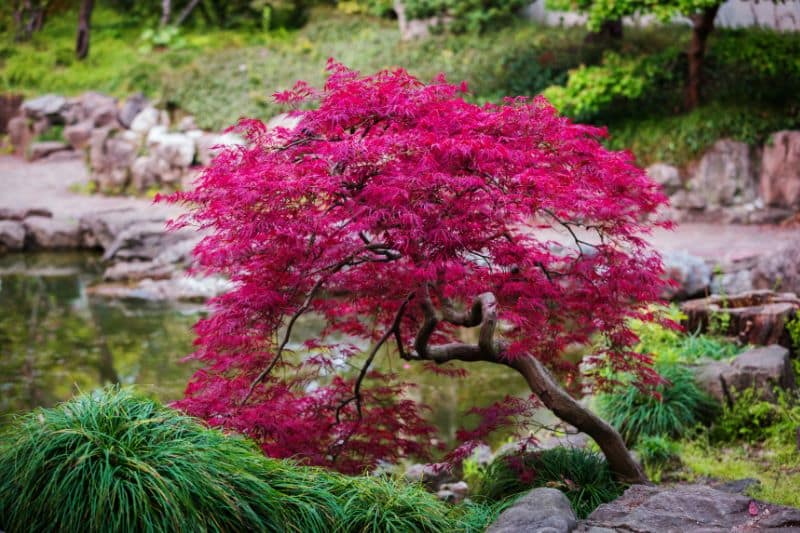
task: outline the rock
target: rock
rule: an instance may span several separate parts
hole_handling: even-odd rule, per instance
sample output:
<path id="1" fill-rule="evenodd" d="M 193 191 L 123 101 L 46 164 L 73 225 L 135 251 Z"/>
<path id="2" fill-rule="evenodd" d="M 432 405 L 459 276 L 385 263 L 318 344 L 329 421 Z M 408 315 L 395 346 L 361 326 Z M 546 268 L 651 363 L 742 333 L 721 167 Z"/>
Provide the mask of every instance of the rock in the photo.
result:
<path id="1" fill-rule="evenodd" d="M 678 298 L 683 299 L 705 293 L 711 283 L 712 275 L 712 269 L 702 258 L 691 255 L 687 250 L 665 252 L 662 256 L 666 277 L 675 282 L 675 286 L 666 288 L 664 297 L 670 299 Z"/>
<path id="2" fill-rule="evenodd" d="M 713 361 L 700 366 L 696 372 L 698 384 L 714 398 L 729 405 L 734 403 L 739 393 L 749 388 L 754 388 L 760 398 L 773 402 L 776 397 L 774 391 L 776 387 L 793 391 L 796 387 L 793 368 L 789 356 L 789 350 L 782 346 L 774 345 L 749 350 L 739 355 L 732 362 L 720 361 Z"/>
<path id="3" fill-rule="evenodd" d="M 125 230 L 141 224 L 160 224 L 163 230 L 167 218 L 163 214 L 155 212 L 146 214 L 132 208 L 121 208 L 95 212 L 81 217 L 79 224 L 83 245 L 92 248 L 98 247 L 108 251 L 120 234 Z M 156 257 L 157 253 L 151 257 L 147 257 L 148 260 Z"/>
<path id="4" fill-rule="evenodd" d="M 459 481 L 454 483 L 446 483 L 440 486 L 440 490 L 448 491 L 452 493 L 457 497 L 459 501 L 463 500 L 467 495 L 469 491 L 469 485 L 464 481 Z"/>
<path id="5" fill-rule="evenodd" d="M 177 129 L 182 132 L 186 132 L 194 130 L 198 130 L 198 126 L 196 124 L 194 116 L 189 115 L 182 117 L 178 124 Z"/>
<path id="6" fill-rule="evenodd" d="M 760 195 L 765 204 L 769 206 L 795 208 L 800 207 L 800 131 L 781 131 L 772 135 L 769 141 L 764 148 L 761 168 L 760 185 Z"/>
<path id="7" fill-rule="evenodd" d="M 15 220 L 20 221 L 30 216 L 52 217 L 52 213 L 49 209 L 40 207 L 34 207 L 28 208 L 25 207 L 21 208 L 0 208 L 0 220 Z"/>
<path id="8" fill-rule="evenodd" d="M 18 116 L 10 119 L 7 125 L 9 136 L 9 140 L 16 153 L 20 154 L 24 153 L 25 149 L 30 143 L 33 137 L 32 133 L 29 126 L 29 120 L 23 116 Z"/>
<path id="9" fill-rule="evenodd" d="M 141 221 L 133 224 L 120 231 L 106 248 L 103 256 L 104 260 L 130 261 L 134 260 L 149 261 L 157 259 L 162 253 L 166 253 L 170 248 L 186 241 L 192 244 L 183 244 L 184 257 L 187 256 L 194 244 L 199 241 L 201 235 L 191 230 L 167 231 L 164 219 L 150 222 Z M 172 262 L 179 260 L 177 256 Z"/>
<path id="10" fill-rule="evenodd" d="M 168 279 L 174 274 L 176 270 L 174 266 L 153 261 L 139 262 L 141 261 L 133 261 L 129 262 L 120 262 L 106 269 L 103 275 L 104 281 L 136 281 L 146 279 Z"/>
<path id="11" fill-rule="evenodd" d="M 674 193 L 670 198 L 670 205 L 676 209 L 687 210 L 704 210 L 707 206 L 707 201 L 698 191 L 681 189 Z"/>
<path id="12" fill-rule="evenodd" d="M 148 106 L 148 101 L 142 93 L 138 93 L 131 96 L 126 100 L 118 114 L 118 120 L 123 127 L 130 128 L 133 121 L 140 112 Z"/>
<path id="13" fill-rule="evenodd" d="M 116 125 L 117 119 L 117 100 L 109 95 L 93 91 L 88 91 L 79 96 L 68 101 L 67 105 L 61 114 L 64 124 L 71 125 L 84 121 L 88 121 L 95 127 L 103 127 Z"/>
<path id="14" fill-rule="evenodd" d="M 23 102 L 21 109 L 26 116 L 33 119 L 38 119 L 45 118 L 50 119 L 59 115 L 67 106 L 67 101 L 63 96 L 52 94 L 48 94 Z"/>
<path id="15" fill-rule="evenodd" d="M 93 125 L 92 121 L 88 119 L 65 127 L 63 133 L 65 139 L 72 148 L 76 150 L 80 150 L 88 146 L 91 139 L 93 129 Z"/>
<path id="16" fill-rule="evenodd" d="M 773 289 L 800 294 L 800 236 L 794 241 L 776 249 L 771 253 L 761 256 L 752 271 L 752 287 L 758 289 Z"/>
<path id="17" fill-rule="evenodd" d="M 38 160 L 60 151 L 68 150 L 70 147 L 65 143 L 57 141 L 44 141 L 40 142 L 36 142 L 31 144 L 28 150 L 28 159 L 32 161 Z"/>
<path id="18" fill-rule="evenodd" d="M 244 141 L 237 135 L 230 133 L 220 135 L 216 134 L 199 132 L 199 134 L 191 132 L 186 134 L 194 138 L 196 146 L 198 162 L 203 166 L 207 166 L 211 161 L 215 157 L 226 147 L 239 145 L 243 145 Z"/>
<path id="19" fill-rule="evenodd" d="M 172 168 L 180 168 L 184 169 L 190 166 L 194 160 L 195 150 L 195 142 L 190 136 L 180 133 L 167 133 L 165 127 L 161 126 L 156 126 L 151 129 L 147 136 L 147 146 L 158 158 L 162 159 Z"/>
<path id="20" fill-rule="evenodd" d="M 656 163 L 647 167 L 646 172 L 651 179 L 660 185 L 666 194 L 670 195 L 682 188 L 683 184 L 678 168 L 669 164 L 661 163 Z"/>
<path id="21" fill-rule="evenodd" d="M 742 479 L 719 483 L 713 487 L 719 490 L 735 494 L 744 494 L 752 487 L 760 485 L 760 480 L 753 478 L 744 478 Z"/>
<path id="22" fill-rule="evenodd" d="M 460 501 L 457 495 L 451 491 L 442 489 L 436 492 L 437 498 L 448 503 L 457 503 Z"/>
<path id="23" fill-rule="evenodd" d="M 785 327 L 787 321 L 792 318 L 800 307 L 800 299 L 794 293 L 779 293 L 768 290 L 756 290 L 732 295 L 714 295 L 704 298 L 686 301 L 680 307 L 687 317 L 684 324 L 688 331 L 707 331 L 712 321 L 712 317 L 724 314 L 728 317 L 726 330 L 719 333 L 731 336 L 737 336 L 742 343 L 761 345 L 779 344 L 790 347 L 791 341 Z"/>
<path id="24" fill-rule="evenodd" d="M 302 117 L 297 115 L 292 115 L 288 113 L 282 113 L 271 118 L 266 125 L 268 129 L 284 128 L 288 130 L 294 130 L 299 123 Z"/>
<path id="25" fill-rule="evenodd" d="M 764 530 L 781 528 L 785 531 L 795 531 L 800 521 L 800 509 L 758 502 L 759 513 L 753 517 L 749 512 L 750 498 L 701 485 L 652 486 L 634 485 L 625 491 L 622 497 L 612 502 L 601 505 L 577 528 L 575 532 L 586 533 L 599 530 L 591 528 L 606 528 L 615 531 L 655 531 L 661 533 L 686 533 L 743 531 Z"/>
<path id="26" fill-rule="evenodd" d="M 429 490 L 434 491 L 438 491 L 441 486 L 449 482 L 458 481 L 454 473 L 446 469 L 437 469 L 432 466 L 434 465 L 417 463 L 409 466 L 404 473 L 404 478 L 410 482 L 421 483 Z"/>
<path id="27" fill-rule="evenodd" d="M 129 129 L 143 136 L 147 136 L 151 129 L 158 125 L 167 126 L 166 114 L 160 112 L 156 109 L 152 107 L 146 107 L 139 112 L 131 122 Z"/>
<path id="28" fill-rule="evenodd" d="M 577 524 L 575 515 L 567 498 L 561 491 L 551 488 L 537 488 L 532 490 L 501 513 L 495 522 L 487 529 L 487 533 L 567 533 L 574 530 Z"/>
<path id="29" fill-rule="evenodd" d="M 20 222 L 9 220 L 2 220 L 0 223 L 0 252 L 7 251 L 21 250 L 24 246 L 26 233 L 25 228 Z"/>
<path id="30" fill-rule="evenodd" d="M 410 19 L 406 14 L 405 6 L 403 0 L 394 0 L 393 4 L 394 10 L 397 16 L 402 40 L 406 41 L 421 38 L 425 38 L 429 36 L 432 28 L 445 26 L 452 22 L 452 17 L 443 16 L 439 16 L 422 19 Z"/>
<path id="31" fill-rule="evenodd" d="M 24 223 L 28 233 L 31 237 L 33 246 L 38 248 L 49 249 L 68 249 L 80 247 L 81 243 L 80 229 L 77 221 L 36 216 L 25 218 Z"/>
<path id="32" fill-rule="evenodd" d="M 720 139 L 702 157 L 689 183 L 690 189 L 704 199 L 708 206 L 724 206 L 737 205 L 752 201 L 756 198 L 756 181 L 754 167 L 750 154 L 750 148 L 746 143 L 725 139 Z"/>
<path id="33" fill-rule="evenodd" d="M 211 298 L 228 291 L 233 287 L 229 281 L 217 277 L 199 278 L 189 278 L 178 274 L 168 279 L 159 280 L 145 279 L 132 287 L 127 284 L 102 284 L 88 288 L 87 292 L 96 296 L 111 298 L 133 299 L 151 301 L 172 301 L 183 300 L 203 302 Z"/>

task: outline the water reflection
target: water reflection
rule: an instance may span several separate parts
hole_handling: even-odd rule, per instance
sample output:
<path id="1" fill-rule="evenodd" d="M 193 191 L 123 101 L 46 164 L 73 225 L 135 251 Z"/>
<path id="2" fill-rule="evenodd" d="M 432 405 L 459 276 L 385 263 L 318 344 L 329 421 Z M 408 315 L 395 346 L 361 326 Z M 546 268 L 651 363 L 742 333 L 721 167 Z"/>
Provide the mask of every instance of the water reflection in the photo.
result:
<path id="1" fill-rule="evenodd" d="M 193 333 L 191 327 L 203 311 L 202 307 L 111 300 L 87 296 L 86 287 L 99 279 L 102 269 L 97 257 L 87 254 L 23 254 L 0 257 L 0 415 L 29 410 L 34 407 L 51 405 L 80 391 L 88 391 L 107 383 L 135 384 L 142 390 L 166 402 L 180 397 L 193 368 L 178 361 L 192 350 Z M 464 413 L 472 406 L 489 404 L 508 395 L 525 395 L 527 390 L 521 378 L 511 370 L 484 363 L 469 365 L 470 375 L 459 380 L 424 372 L 418 364 L 406 365 L 389 351 L 380 354 L 377 364 L 385 369 L 394 368 L 419 387 L 413 393 L 418 400 L 430 406 L 429 419 L 439 428 L 447 445 L 453 445 L 457 428 L 476 422 Z M 299 343 L 317 334 L 323 325 L 317 320 L 309 319 L 295 329 L 293 341 Z"/>
<path id="2" fill-rule="evenodd" d="M 105 300 L 87 297 L 86 286 L 98 278 L 100 270 L 97 258 L 84 254 L 38 254 L 7 256 L 0 260 L 0 406 L 0 414 L 24 411 L 40 405 L 51 405 L 80 391 L 87 391 L 108 383 L 138 384 L 143 391 L 165 400 L 178 399 L 193 368 L 177 362 L 191 350 L 192 336 L 191 327 L 201 310 L 198 306 L 184 307 Z"/>

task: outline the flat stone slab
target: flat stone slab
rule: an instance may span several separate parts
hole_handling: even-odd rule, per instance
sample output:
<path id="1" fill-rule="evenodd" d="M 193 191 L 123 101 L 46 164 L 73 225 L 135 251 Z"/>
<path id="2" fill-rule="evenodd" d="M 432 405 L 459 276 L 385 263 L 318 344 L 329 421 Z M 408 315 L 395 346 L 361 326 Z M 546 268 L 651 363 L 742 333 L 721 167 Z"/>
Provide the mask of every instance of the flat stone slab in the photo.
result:
<path id="1" fill-rule="evenodd" d="M 564 493 L 556 489 L 548 488 L 536 488 L 529 492 L 500 514 L 496 521 L 487 529 L 487 533 L 567 533 L 575 529 L 577 523 L 574 511 Z"/>
<path id="2" fill-rule="evenodd" d="M 610 503 L 599 506 L 575 531 L 581 533 L 605 531 L 676 533 L 694 533 L 764 531 L 800 532 L 800 509 L 754 501 L 746 496 L 715 489 L 704 485 L 677 485 L 672 487 L 636 485 L 625 491 L 622 497 Z"/>

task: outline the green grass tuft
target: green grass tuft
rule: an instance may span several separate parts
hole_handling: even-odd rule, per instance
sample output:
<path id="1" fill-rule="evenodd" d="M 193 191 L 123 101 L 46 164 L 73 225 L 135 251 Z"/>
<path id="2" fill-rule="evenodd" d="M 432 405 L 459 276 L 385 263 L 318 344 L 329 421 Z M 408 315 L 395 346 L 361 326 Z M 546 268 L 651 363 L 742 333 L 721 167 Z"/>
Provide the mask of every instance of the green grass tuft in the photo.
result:
<path id="1" fill-rule="evenodd" d="M 503 501 L 536 487 L 549 487 L 558 489 L 565 493 L 578 517 L 585 518 L 599 505 L 616 499 L 623 492 L 623 486 L 616 482 L 608 467 L 604 458 L 598 453 L 583 449 L 558 447 L 548 450 L 533 452 L 520 455 L 508 455 L 497 458 L 488 466 L 481 482 L 475 493 L 475 500 L 492 502 Z"/>
<path id="2" fill-rule="evenodd" d="M 597 399 L 599 410 L 602 416 L 620 432 L 629 445 L 635 444 L 642 436 L 659 436 L 680 437 L 697 424 L 711 419 L 718 410 L 718 405 L 698 387 L 691 370 L 677 363 L 669 362 L 658 362 L 655 369 L 669 382 L 656 387 L 657 394 L 644 392 L 631 385 L 616 391 L 599 395 Z"/>
<path id="3" fill-rule="evenodd" d="M 20 417 L 4 431 L 0 440 L 0 530 L 17 531 L 93 532 L 98 531 L 202 531 L 403 532 L 481 531 L 499 512 L 500 506 L 450 507 L 419 485 L 405 483 L 393 478 L 349 477 L 315 468 L 303 467 L 291 462 L 266 458 L 248 440 L 224 434 L 127 389 L 109 388 L 94 394 L 84 395 L 51 409 L 40 409 Z"/>

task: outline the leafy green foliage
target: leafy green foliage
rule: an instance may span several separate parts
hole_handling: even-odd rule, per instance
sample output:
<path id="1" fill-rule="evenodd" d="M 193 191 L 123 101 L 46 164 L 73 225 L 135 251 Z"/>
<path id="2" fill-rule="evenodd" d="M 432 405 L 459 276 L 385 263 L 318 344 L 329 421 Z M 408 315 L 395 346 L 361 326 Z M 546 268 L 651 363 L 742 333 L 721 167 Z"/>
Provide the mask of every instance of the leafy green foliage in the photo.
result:
<path id="1" fill-rule="evenodd" d="M 652 14 L 665 23 L 677 15 L 690 15 L 722 3 L 722 0 L 661 0 L 657 2 L 650 0 L 547 0 L 547 6 L 554 9 L 579 10 L 587 13 L 589 29 L 598 30 L 604 21 L 617 20 L 627 16 L 642 14 Z"/>
<path id="2" fill-rule="evenodd" d="M 659 482 L 663 472 L 666 468 L 673 467 L 680 463 L 679 452 L 679 445 L 666 437 L 658 436 L 644 436 L 640 438 L 635 450 L 639 453 L 640 460 L 649 478 L 655 482 Z"/>
<path id="3" fill-rule="evenodd" d="M 585 449 L 560 447 L 547 450 L 514 455 L 506 455 L 496 458 L 487 468 L 482 481 L 473 496 L 479 501 L 501 501 L 536 487 L 546 486 L 558 489 L 565 493 L 577 515 L 583 519 L 598 506 L 616 498 L 622 493 L 623 487 L 615 481 L 602 455 Z"/>
<path id="4" fill-rule="evenodd" d="M 39 409 L 18 419 L 0 438 L 0 528 L 13 531 L 54 530 L 67 532 L 100 531 L 274 531 L 390 532 L 481 531 L 503 507 L 495 505 L 477 505 L 453 509 L 417 485 L 409 485 L 390 478 L 345 476 L 264 457 L 249 441 L 224 434 L 126 389 L 109 388 L 94 394 L 86 394 L 52 409 Z"/>
<path id="5" fill-rule="evenodd" d="M 756 390 L 751 388 L 738 393 L 733 406 L 724 406 L 722 414 L 711 429 L 710 434 L 711 440 L 715 442 L 727 442 L 744 441 L 753 443 L 771 440 L 785 444 L 796 442 L 797 432 L 800 427 L 800 404 L 794 395 L 784 390 L 777 390 L 777 401 L 773 403 L 761 399 Z"/>
<path id="6" fill-rule="evenodd" d="M 411 18 L 424 18 L 439 15 L 445 15 L 453 19 L 448 28 L 455 32 L 470 31 L 479 31 L 506 22 L 520 9 L 529 4 L 528 0 L 404 0 L 407 16 Z"/>
<path id="7" fill-rule="evenodd" d="M 616 391 L 600 394 L 597 399 L 600 412 L 608 422 L 618 429 L 628 444 L 633 445 L 643 436 L 659 436 L 680 437 L 698 423 L 709 420 L 716 410 L 716 403 L 697 387 L 691 370 L 679 364 L 670 362 L 657 362 L 655 368 L 667 382 L 656 387 L 655 394 L 644 392 L 633 386 L 626 386 Z"/>
<path id="8" fill-rule="evenodd" d="M 800 310 L 795 315 L 795 317 L 786 322 L 786 329 L 789 333 L 793 348 L 796 354 L 800 354 Z"/>
<path id="9" fill-rule="evenodd" d="M 636 348 L 638 352 L 652 354 L 658 361 L 676 363 L 693 363 L 700 359 L 707 358 L 718 360 L 730 358 L 740 353 L 744 348 L 731 340 L 718 336 L 696 332 L 685 333 L 675 329 L 666 327 L 656 322 L 650 323 L 638 321 L 632 324 L 632 329 L 640 340 Z M 686 317 L 676 306 L 663 309 L 664 317 L 674 322 L 679 322 Z"/>

